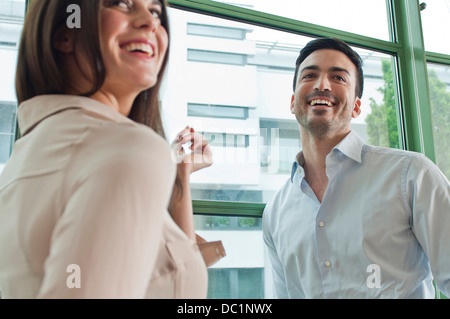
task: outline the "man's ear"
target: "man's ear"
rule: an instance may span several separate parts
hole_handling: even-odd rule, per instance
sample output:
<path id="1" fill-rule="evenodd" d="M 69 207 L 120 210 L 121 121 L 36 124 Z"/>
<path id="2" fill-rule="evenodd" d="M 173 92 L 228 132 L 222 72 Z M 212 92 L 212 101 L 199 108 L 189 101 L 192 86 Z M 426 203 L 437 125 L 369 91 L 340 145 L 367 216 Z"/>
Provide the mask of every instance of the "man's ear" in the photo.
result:
<path id="1" fill-rule="evenodd" d="M 362 103 L 359 97 L 356 97 L 354 106 L 353 110 L 352 115 L 353 118 L 357 118 L 360 115 L 361 111 L 361 105 Z"/>
<path id="2" fill-rule="evenodd" d="M 53 47 L 57 50 L 63 53 L 70 53 L 74 51 L 74 33 L 73 29 L 69 29 L 64 26 L 61 26 L 61 27 L 57 29 L 53 38 Z"/>
<path id="3" fill-rule="evenodd" d="M 291 113 L 294 114 L 295 114 L 294 109 L 294 102 L 295 98 L 294 94 L 292 94 L 290 108 Z"/>

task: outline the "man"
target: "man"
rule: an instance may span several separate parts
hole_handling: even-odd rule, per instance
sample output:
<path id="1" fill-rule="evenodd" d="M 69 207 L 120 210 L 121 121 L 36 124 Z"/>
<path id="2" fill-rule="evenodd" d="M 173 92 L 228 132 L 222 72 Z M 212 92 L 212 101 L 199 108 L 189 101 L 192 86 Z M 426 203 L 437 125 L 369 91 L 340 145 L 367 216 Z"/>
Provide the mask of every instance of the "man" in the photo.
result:
<path id="1" fill-rule="evenodd" d="M 450 295 L 450 183 L 439 169 L 422 154 L 366 145 L 350 127 L 351 119 L 360 115 L 363 86 L 362 62 L 359 56 L 346 44 L 339 39 L 314 39 L 302 50 L 296 64 L 293 93 L 290 107 L 299 124 L 303 151 L 297 155 L 290 178 L 267 206 L 263 215 L 263 234 L 273 269 L 274 289 L 276 298 L 434 298 L 433 279 L 443 294 Z"/>

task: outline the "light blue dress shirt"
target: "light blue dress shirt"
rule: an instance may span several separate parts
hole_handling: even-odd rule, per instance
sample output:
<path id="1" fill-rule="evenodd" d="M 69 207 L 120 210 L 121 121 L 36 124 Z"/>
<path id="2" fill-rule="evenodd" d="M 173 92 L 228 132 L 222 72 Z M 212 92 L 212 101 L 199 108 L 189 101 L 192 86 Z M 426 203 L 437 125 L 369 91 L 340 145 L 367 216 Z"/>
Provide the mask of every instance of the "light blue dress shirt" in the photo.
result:
<path id="1" fill-rule="evenodd" d="M 353 130 L 338 144 L 326 158 L 326 171 L 329 181 L 328 187 L 321 204 L 306 181 L 303 167 L 304 161 L 302 151 L 298 154 L 290 178 L 266 207 L 263 216 L 263 235 L 272 265 L 275 298 L 435 298 L 433 280 L 445 295 L 450 296 L 450 184 L 446 177 L 429 159 L 419 153 L 367 145 Z"/>

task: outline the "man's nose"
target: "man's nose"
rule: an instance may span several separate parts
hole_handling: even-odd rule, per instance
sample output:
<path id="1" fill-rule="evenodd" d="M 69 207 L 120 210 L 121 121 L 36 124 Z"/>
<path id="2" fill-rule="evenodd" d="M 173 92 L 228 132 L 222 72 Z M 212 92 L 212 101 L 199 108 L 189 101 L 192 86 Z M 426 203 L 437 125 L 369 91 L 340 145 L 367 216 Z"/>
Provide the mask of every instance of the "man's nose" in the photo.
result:
<path id="1" fill-rule="evenodd" d="M 317 78 L 314 89 L 320 91 L 331 91 L 330 81 L 329 80 L 327 76 L 323 75 L 322 75 Z"/>

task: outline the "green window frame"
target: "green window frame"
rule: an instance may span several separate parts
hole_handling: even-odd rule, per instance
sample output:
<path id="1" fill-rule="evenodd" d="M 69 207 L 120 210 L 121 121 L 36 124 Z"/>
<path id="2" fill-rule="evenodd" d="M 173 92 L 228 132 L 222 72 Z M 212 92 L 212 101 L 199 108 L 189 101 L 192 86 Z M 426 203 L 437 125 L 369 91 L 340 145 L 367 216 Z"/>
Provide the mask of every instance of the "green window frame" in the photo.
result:
<path id="1" fill-rule="evenodd" d="M 433 161 L 435 161 L 428 86 L 427 63 L 437 63 L 450 66 L 450 55 L 425 51 L 420 14 L 420 6 L 418 0 L 405 1 L 401 0 L 386 0 L 387 11 L 391 16 L 391 33 L 392 41 L 385 41 L 287 18 L 227 4 L 206 0 L 168 0 L 169 5 L 175 8 L 261 26 L 307 36 L 318 37 L 337 37 L 355 46 L 394 55 L 397 59 L 398 89 L 401 113 L 399 119 L 403 134 L 404 149 L 423 153 Z M 194 214 L 206 214 L 236 216 L 261 217 L 266 204 L 260 204 L 233 202 L 222 202 L 193 200 Z M 31 0 L 27 0 L 27 6 Z"/>
<path id="2" fill-rule="evenodd" d="M 430 52 L 425 52 L 420 15 L 419 1 L 386 0 L 387 10 L 391 17 L 391 41 L 380 40 L 348 32 L 342 31 L 254 10 L 208 0 L 167 0 L 171 7 L 179 9 L 236 21 L 307 36 L 316 37 L 337 37 L 354 46 L 389 54 L 396 58 L 397 76 L 397 86 L 400 106 L 399 125 L 402 131 L 404 149 L 423 153 L 432 160 L 435 161 L 430 109 L 426 63 L 431 62 L 450 65 L 450 55 L 441 54 Z M 193 200 L 194 214 L 258 217 L 261 217 L 266 204 L 260 204 L 236 202 L 226 202 Z"/>
<path id="3" fill-rule="evenodd" d="M 292 33 L 314 37 L 337 37 L 354 46 L 393 55 L 396 59 L 397 77 L 397 87 L 400 107 L 399 126 L 402 131 L 404 149 L 423 153 L 435 162 L 427 71 L 427 63 L 436 63 L 450 66 L 450 55 L 425 51 L 420 14 L 419 0 L 406 1 L 402 0 L 386 0 L 387 11 L 391 18 L 391 41 L 381 40 L 283 17 L 209 0 L 168 0 L 169 5 L 174 8 L 232 20 Z M 261 218 L 266 203 L 252 203 L 193 200 L 194 214 L 239 217 L 254 217 Z"/>
<path id="4" fill-rule="evenodd" d="M 431 110 L 428 81 L 427 63 L 437 63 L 450 66 L 450 55 L 425 51 L 420 12 L 420 5 L 418 0 L 405 1 L 401 0 L 386 0 L 387 11 L 390 16 L 391 41 L 381 40 L 300 21 L 254 10 L 208 0 L 168 0 L 169 5 L 174 8 L 236 21 L 307 36 L 316 37 L 337 37 L 354 46 L 389 54 L 395 57 L 397 72 L 397 94 L 399 98 L 399 127 L 401 132 L 403 149 L 413 151 L 420 152 L 436 163 L 435 157 L 431 117 Z M 199 215 L 239 217 L 254 217 L 261 218 L 265 207 L 265 203 L 221 202 L 219 201 L 193 200 L 194 214 Z M 438 292 L 436 298 L 445 297 Z"/>
<path id="5" fill-rule="evenodd" d="M 427 63 L 438 63 L 450 66 L 450 55 L 425 51 L 420 14 L 420 6 L 418 0 L 405 1 L 401 0 L 386 0 L 387 11 L 391 16 L 391 35 L 392 41 L 385 41 L 287 18 L 227 4 L 206 0 L 168 0 L 169 5 L 175 8 L 261 26 L 297 34 L 315 37 L 337 37 L 354 46 L 389 54 L 395 56 L 397 61 L 398 87 L 398 94 L 400 101 L 400 126 L 403 131 L 403 139 L 404 149 L 423 153 L 433 161 L 435 161 L 428 86 Z M 253 217 L 261 217 L 266 204 L 260 204 L 236 202 L 224 202 L 193 200 L 194 214 L 202 214 Z M 27 0 L 27 4 L 32 0 Z"/>

